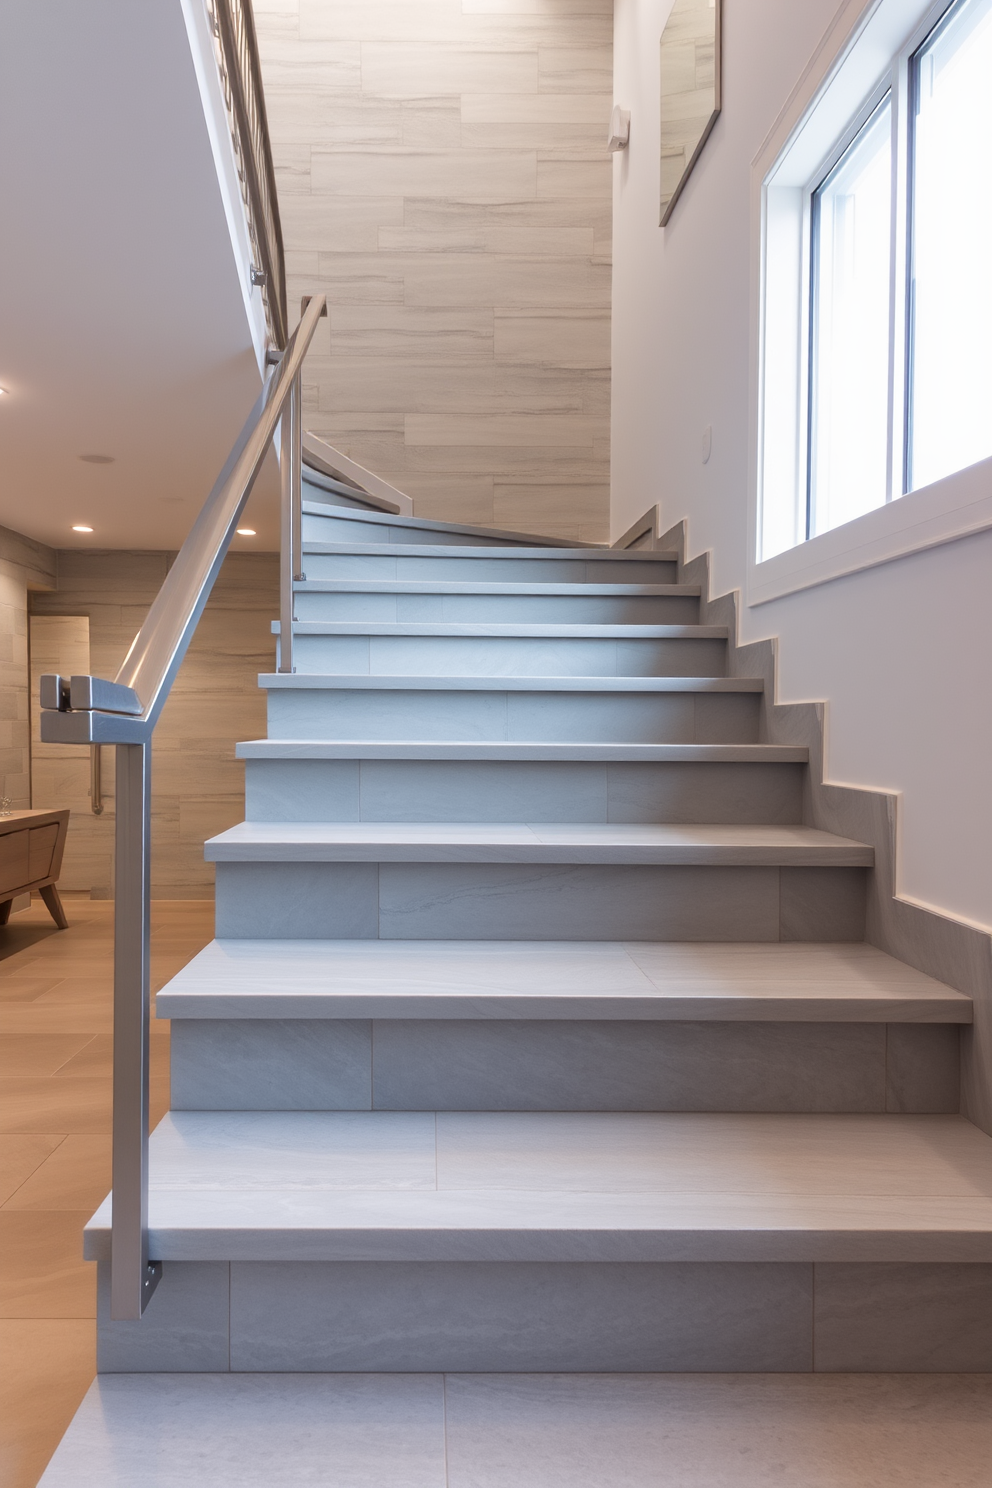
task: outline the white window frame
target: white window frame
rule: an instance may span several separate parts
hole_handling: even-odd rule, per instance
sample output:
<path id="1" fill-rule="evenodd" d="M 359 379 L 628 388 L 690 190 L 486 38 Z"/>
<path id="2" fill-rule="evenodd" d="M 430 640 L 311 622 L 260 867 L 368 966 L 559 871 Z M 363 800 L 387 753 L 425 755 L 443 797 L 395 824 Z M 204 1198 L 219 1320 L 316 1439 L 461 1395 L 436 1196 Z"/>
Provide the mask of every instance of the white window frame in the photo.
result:
<path id="1" fill-rule="evenodd" d="M 749 506 L 747 601 L 754 605 L 992 527 L 992 457 L 905 495 L 907 358 L 906 333 L 910 267 L 907 208 L 910 59 L 949 7 L 947 0 L 849 0 L 839 12 L 752 166 L 752 300 L 751 487 Z M 888 91 L 892 97 L 893 153 L 893 215 L 890 326 L 888 494 L 885 505 L 812 538 L 807 537 L 811 197 Z M 763 559 L 758 545 L 776 533 L 780 551 Z"/>

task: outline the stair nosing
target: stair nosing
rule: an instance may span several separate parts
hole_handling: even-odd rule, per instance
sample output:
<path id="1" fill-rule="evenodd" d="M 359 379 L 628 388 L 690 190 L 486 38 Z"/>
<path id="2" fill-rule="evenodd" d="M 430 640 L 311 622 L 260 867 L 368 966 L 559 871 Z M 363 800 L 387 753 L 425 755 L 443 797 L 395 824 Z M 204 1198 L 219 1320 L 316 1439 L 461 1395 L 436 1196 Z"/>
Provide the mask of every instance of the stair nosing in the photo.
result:
<path id="1" fill-rule="evenodd" d="M 303 555 L 325 556 L 438 557 L 495 560 L 577 562 L 662 563 L 671 564 L 677 561 L 677 553 L 654 550 L 619 550 L 604 548 L 518 546 L 495 546 L 460 544 L 317 542 L 308 539 L 303 542 Z"/>
<path id="2" fill-rule="evenodd" d="M 475 621 L 385 621 L 356 619 L 326 621 L 294 619 L 293 632 L 296 636 L 443 637 L 463 639 L 577 639 L 634 640 L 669 639 L 692 640 L 728 640 L 729 632 L 727 626 L 682 624 L 566 623 Z M 281 622 L 271 621 L 272 634 L 281 634 Z"/>
<path id="3" fill-rule="evenodd" d="M 651 946 L 621 942 L 348 942 L 270 941 L 218 939 L 207 945 L 156 994 L 156 1016 L 164 1018 L 221 1019 L 402 1019 L 752 1022 L 971 1023 L 974 1005 L 969 997 L 864 944 L 710 946 L 702 944 Z"/>
<path id="4" fill-rule="evenodd" d="M 770 867 L 779 866 L 871 867 L 875 860 L 873 847 L 812 828 L 796 827 L 591 824 L 349 822 L 256 822 L 246 821 L 206 841 L 205 860 L 222 863 L 289 862 L 450 863 Z"/>
<path id="5" fill-rule="evenodd" d="M 293 740 L 268 738 L 237 743 L 235 756 L 240 759 L 338 759 L 483 760 L 626 763 L 681 762 L 748 763 L 789 763 L 808 764 L 809 747 L 768 744 L 581 744 L 543 743 L 409 742 Z"/>
<path id="6" fill-rule="evenodd" d="M 268 690 L 324 690 L 552 692 L 732 693 L 758 694 L 764 691 L 763 679 L 727 677 L 546 676 L 494 675 L 489 676 L 440 674 L 436 675 L 296 672 L 290 673 L 259 673 L 259 687 Z"/>
<path id="7" fill-rule="evenodd" d="M 171 1113 L 152 1137 L 149 1230 L 155 1256 L 163 1260 L 634 1261 L 991 1261 L 992 1255 L 992 1141 L 958 1116 L 618 1113 L 438 1113 L 416 1112 L 356 1113 Z M 365 1185 L 336 1174 L 336 1132 L 366 1134 L 355 1154 L 380 1155 L 387 1168 Z M 110 1205 L 106 1200 L 85 1228 L 86 1258 L 104 1258 L 109 1251 Z M 569 1181 L 556 1160 L 599 1134 L 586 1182 Z M 612 1157 L 635 1130 L 655 1135 L 653 1162 L 646 1162 L 643 1144 L 618 1166 Z M 517 1153 L 525 1184 L 499 1186 L 487 1165 L 494 1149 L 508 1177 Z M 888 1175 L 880 1192 L 846 1176 L 864 1171 L 865 1160 Z M 242 1163 L 239 1182 L 230 1166 L 232 1151 Z M 921 1159 L 931 1169 L 923 1180 L 917 1171 Z"/>

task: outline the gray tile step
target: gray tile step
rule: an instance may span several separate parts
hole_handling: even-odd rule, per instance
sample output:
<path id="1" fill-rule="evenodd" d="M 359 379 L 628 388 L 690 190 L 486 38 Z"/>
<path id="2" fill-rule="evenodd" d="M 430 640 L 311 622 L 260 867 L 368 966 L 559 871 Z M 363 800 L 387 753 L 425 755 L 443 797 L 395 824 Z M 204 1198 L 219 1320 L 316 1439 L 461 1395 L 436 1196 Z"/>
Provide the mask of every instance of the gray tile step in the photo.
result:
<path id="1" fill-rule="evenodd" d="M 264 741 L 266 747 L 256 753 L 244 746 L 247 821 L 334 821 L 519 822 L 536 818 L 554 822 L 801 824 L 806 761 L 761 752 L 764 746 L 675 746 L 625 750 L 592 747 L 536 746 L 400 746 L 348 745 L 292 744 L 281 754 L 278 741 Z"/>
<path id="2" fill-rule="evenodd" d="M 788 1263 L 992 1263 L 992 1139 L 958 1116 L 751 1115 L 614 1113 L 173 1112 L 153 1132 L 150 1149 L 149 1236 L 152 1254 L 163 1261 L 296 1262 Z M 110 1254 L 109 1198 L 85 1228 L 85 1255 L 105 1261 Z"/>
<path id="3" fill-rule="evenodd" d="M 500 677 L 274 673 L 258 678 L 267 695 L 268 734 L 272 738 L 398 742 L 457 741 L 505 743 L 733 744 L 758 742 L 761 680 L 742 678 L 527 676 Z"/>
<path id="4" fill-rule="evenodd" d="M 302 621 L 367 620 L 390 622 L 446 622 L 594 624 L 692 624 L 698 621 L 699 595 L 687 587 L 670 584 L 577 584 L 447 580 L 367 580 L 341 578 L 296 584 L 296 613 Z"/>
<path id="5" fill-rule="evenodd" d="M 607 544 L 577 543 L 572 540 L 477 525 L 453 523 L 413 516 L 376 511 L 340 508 L 336 500 L 329 502 L 304 490 L 303 509 L 306 518 L 341 518 L 354 524 L 350 531 L 357 533 L 373 526 L 380 535 L 379 541 L 395 543 L 423 542 L 483 544 L 487 546 L 520 545 L 560 548 L 609 551 Z M 322 477 L 315 482 L 310 472 L 304 471 L 304 482 L 317 490 L 321 489 Z M 331 481 L 334 496 L 338 497 L 349 489 Z"/>
<path id="6" fill-rule="evenodd" d="M 727 636 L 719 627 L 665 626 L 577 626 L 419 623 L 349 622 L 303 622 L 294 625 L 293 663 L 297 674 L 322 673 L 381 675 L 503 676 L 722 676 L 727 669 Z"/>
<path id="7" fill-rule="evenodd" d="M 710 944 L 442 942 L 214 940 L 157 993 L 157 1016 L 177 1019 L 381 1019 L 576 1020 L 913 1023 L 970 1023 L 972 999 L 865 944 Z"/>
<path id="8" fill-rule="evenodd" d="M 39 1488 L 297 1488 L 325 1482 L 329 1462 L 342 1488 L 388 1485 L 405 1488 L 499 1488 L 526 1483 L 529 1488 L 601 1488 L 610 1481 L 631 1488 L 659 1488 L 659 1462 L 664 1462 L 665 1488 L 699 1488 L 699 1484 L 765 1488 L 777 1481 L 817 1488 L 858 1488 L 888 1480 L 905 1488 L 961 1488 L 982 1482 L 992 1450 L 989 1378 L 983 1375 L 831 1374 L 726 1375 L 312 1374 L 210 1372 L 191 1374 L 104 1375 L 93 1382 Z"/>
<path id="9" fill-rule="evenodd" d="M 424 543 L 415 545 L 354 541 L 319 542 L 312 534 L 313 518 L 304 520 L 303 569 L 307 584 L 336 578 L 427 579 L 511 582 L 619 583 L 642 584 L 675 583 L 677 566 L 671 555 L 575 548 L 478 547 Z"/>
<path id="10" fill-rule="evenodd" d="M 172 1107 L 176 1110 L 333 1110 L 957 1112 L 960 1104 L 958 1023 L 972 1016 L 969 1000 L 863 946 L 683 946 L 412 943 L 318 943 L 214 942 L 157 995 L 158 1016 L 171 1018 Z"/>
<path id="11" fill-rule="evenodd" d="M 640 824 L 332 822 L 244 822 L 206 841 L 205 858 L 216 863 L 405 863 L 651 865 L 714 867 L 815 867 L 866 868 L 874 865 L 874 850 L 871 846 L 805 826 L 765 826 Z"/>

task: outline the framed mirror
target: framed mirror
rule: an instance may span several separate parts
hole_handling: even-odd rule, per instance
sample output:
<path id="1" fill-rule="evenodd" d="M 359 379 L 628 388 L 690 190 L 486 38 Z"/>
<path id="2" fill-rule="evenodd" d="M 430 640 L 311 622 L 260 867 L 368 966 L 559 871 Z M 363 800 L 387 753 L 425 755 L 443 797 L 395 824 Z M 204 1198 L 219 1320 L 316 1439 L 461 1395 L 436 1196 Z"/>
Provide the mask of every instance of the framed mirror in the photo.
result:
<path id="1" fill-rule="evenodd" d="M 661 101 L 661 177 L 660 224 L 666 225 L 721 110 L 721 20 L 722 0 L 675 0 L 660 41 Z"/>

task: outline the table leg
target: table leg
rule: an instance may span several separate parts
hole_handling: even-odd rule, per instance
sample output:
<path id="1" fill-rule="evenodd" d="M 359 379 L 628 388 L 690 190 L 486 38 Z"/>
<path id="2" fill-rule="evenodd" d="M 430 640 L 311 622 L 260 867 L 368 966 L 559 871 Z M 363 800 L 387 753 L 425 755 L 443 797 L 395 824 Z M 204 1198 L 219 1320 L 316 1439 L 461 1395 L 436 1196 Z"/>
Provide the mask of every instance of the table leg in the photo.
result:
<path id="1" fill-rule="evenodd" d="M 41 887 L 40 893 L 43 900 L 58 928 L 63 929 L 69 928 L 68 923 L 56 884 L 52 883 Z"/>

